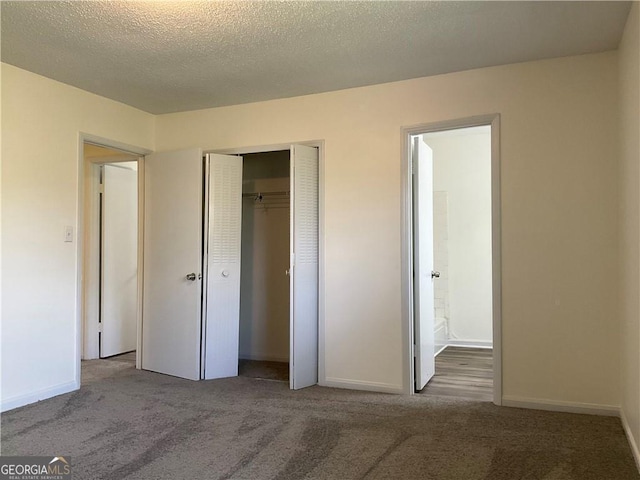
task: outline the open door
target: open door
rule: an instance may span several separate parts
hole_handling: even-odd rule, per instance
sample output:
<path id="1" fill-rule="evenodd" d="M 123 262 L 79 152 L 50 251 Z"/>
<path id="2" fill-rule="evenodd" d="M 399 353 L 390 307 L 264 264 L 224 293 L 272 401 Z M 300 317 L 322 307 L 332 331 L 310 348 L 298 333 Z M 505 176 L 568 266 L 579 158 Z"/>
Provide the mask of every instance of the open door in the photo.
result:
<path id="1" fill-rule="evenodd" d="M 103 358 L 136 350 L 137 338 L 137 262 L 138 240 L 138 179 L 136 162 L 124 162 L 116 164 L 106 164 L 102 166 L 102 179 L 103 191 L 102 195 L 101 262 L 101 312 L 100 357 Z"/>
<path id="2" fill-rule="evenodd" d="M 238 375 L 239 326 L 240 310 L 241 237 L 242 215 L 242 157 L 216 154 L 207 154 L 207 176 L 208 200 L 205 227 L 207 232 L 206 245 L 206 317 L 205 346 L 203 354 L 205 379 L 225 378 Z"/>
<path id="3" fill-rule="evenodd" d="M 291 239 L 290 243 L 291 253 L 290 276 L 290 388 L 299 389 L 317 384 L 318 380 L 318 263 L 319 242 L 318 233 L 318 148 L 292 144 L 290 165 L 291 173 Z"/>
<path id="4" fill-rule="evenodd" d="M 145 158 L 144 181 L 144 272 L 142 340 L 142 368 L 148 370 L 194 380 L 200 380 L 202 313 L 203 212 L 203 160 L 201 148 L 180 151 L 152 154 Z"/>
<path id="5" fill-rule="evenodd" d="M 435 373 L 434 293 L 433 274 L 434 263 L 433 246 L 433 156 L 431 148 L 424 142 L 421 136 L 415 136 L 413 140 L 412 158 L 413 178 L 413 219 L 414 241 L 413 247 L 414 265 L 414 342 L 416 391 L 421 391 Z"/>

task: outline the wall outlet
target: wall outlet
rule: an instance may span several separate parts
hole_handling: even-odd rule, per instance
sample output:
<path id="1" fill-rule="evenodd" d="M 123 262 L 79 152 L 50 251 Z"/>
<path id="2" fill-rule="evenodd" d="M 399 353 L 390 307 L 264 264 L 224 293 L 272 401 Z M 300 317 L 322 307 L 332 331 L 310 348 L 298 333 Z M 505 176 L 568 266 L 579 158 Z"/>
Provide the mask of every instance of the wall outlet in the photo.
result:
<path id="1" fill-rule="evenodd" d="M 73 226 L 65 226 L 64 231 L 64 242 L 67 243 L 73 242 Z"/>

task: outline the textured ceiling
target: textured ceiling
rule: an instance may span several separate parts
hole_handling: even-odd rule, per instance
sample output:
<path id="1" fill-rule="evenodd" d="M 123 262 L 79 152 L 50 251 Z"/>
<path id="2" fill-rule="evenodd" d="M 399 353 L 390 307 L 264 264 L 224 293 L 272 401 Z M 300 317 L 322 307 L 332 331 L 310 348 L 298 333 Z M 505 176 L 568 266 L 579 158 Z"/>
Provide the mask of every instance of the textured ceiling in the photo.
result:
<path id="1" fill-rule="evenodd" d="M 292 2 L 208 1 L 150 2 L 112 0 L 55 2 L 1 1 L 1 61 L 157 114 L 250 102 L 340 89 L 510 63 L 617 49 L 631 3 L 627 2 L 440 2 L 428 1 L 406 2 Z"/>

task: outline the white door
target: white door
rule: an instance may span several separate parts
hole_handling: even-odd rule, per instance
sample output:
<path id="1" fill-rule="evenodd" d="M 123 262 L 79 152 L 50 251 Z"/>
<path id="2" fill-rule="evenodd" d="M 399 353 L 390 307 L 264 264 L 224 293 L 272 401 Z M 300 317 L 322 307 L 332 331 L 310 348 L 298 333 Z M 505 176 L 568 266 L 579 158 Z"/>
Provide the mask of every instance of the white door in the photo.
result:
<path id="1" fill-rule="evenodd" d="M 415 385 L 416 391 L 421 390 L 433 376 L 435 372 L 434 297 L 434 280 L 431 275 L 434 267 L 433 242 L 433 154 L 429 146 L 425 144 L 421 136 L 415 136 L 413 140 L 412 160 L 413 174 L 414 243 L 413 247 L 414 261 L 414 325 Z"/>
<path id="2" fill-rule="evenodd" d="M 242 157 L 216 154 L 207 154 L 208 176 L 208 212 L 204 215 L 208 222 L 206 245 L 207 254 L 206 269 L 206 309 L 204 361 L 204 378 L 209 379 L 238 376 L 240 288 L 242 204 Z"/>
<path id="3" fill-rule="evenodd" d="M 299 145 L 291 145 L 291 212 L 291 238 L 290 242 L 291 254 L 290 277 L 290 388 L 298 389 L 314 385 L 318 382 L 318 257 L 319 248 L 318 227 L 318 148 Z"/>
<path id="4" fill-rule="evenodd" d="M 102 358 L 136 350 L 137 281 L 138 189 L 137 162 L 124 162 L 115 164 L 104 164 L 103 169 L 102 182 L 103 186 L 102 203 L 102 217 L 101 240 L 102 244 L 101 267 L 101 312 L 100 357 Z"/>
<path id="5" fill-rule="evenodd" d="M 151 154 L 145 158 L 144 181 L 144 271 L 142 345 L 142 368 L 158 372 L 194 380 L 200 379 L 201 344 L 203 236 L 203 160 L 201 148 L 181 151 Z"/>

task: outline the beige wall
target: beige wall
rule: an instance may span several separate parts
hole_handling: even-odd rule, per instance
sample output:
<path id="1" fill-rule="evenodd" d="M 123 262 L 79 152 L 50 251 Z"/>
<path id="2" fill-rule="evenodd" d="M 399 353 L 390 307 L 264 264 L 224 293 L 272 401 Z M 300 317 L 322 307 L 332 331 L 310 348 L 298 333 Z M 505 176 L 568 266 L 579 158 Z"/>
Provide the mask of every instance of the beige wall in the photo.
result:
<path id="1" fill-rule="evenodd" d="M 640 283 L 639 275 L 640 261 L 640 236 L 639 227 L 640 205 L 639 187 L 640 181 L 640 44 L 639 26 L 640 22 L 640 11 L 639 4 L 635 3 L 630 13 L 619 52 L 620 92 L 620 174 L 619 178 L 620 206 L 620 283 L 619 298 L 622 329 L 622 387 L 621 404 L 623 415 L 623 421 L 627 422 L 628 433 L 631 437 L 635 455 L 639 459 L 637 446 L 640 441 Z"/>
<path id="2" fill-rule="evenodd" d="M 613 52 L 491 68 L 274 101 L 158 116 L 157 121 L 157 150 L 197 146 L 214 149 L 296 142 L 317 139 L 325 140 L 323 175 L 324 280 L 325 378 L 320 380 L 375 389 L 399 389 L 403 386 L 400 271 L 401 245 L 401 126 L 494 113 L 502 114 L 502 152 L 503 378 L 505 396 L 515 400 L 535 400 L 607 406 L 619 405 L 619 327 L 614 308 L 617 298 L 617 120 L 617 54 Z"/>
<path id="3" fill-rule="evenodd" d="M 120 142 L 150 149 L 154 147 L 155 121 L 153 116 L 124 105 L 45 78 L 8 65 L 2 64 L 2 268 L 4 281 L 2 285 L 2 409 L 8 408 L 76 388 L 78 334 L 76 312 L 77 290 L 79 132 L 105 137 Z M 74 243 L 63 243 L 63 228 L 67 225 L 74 226 Z"/>

